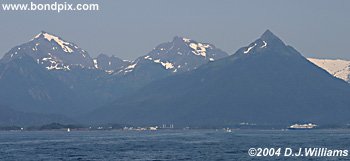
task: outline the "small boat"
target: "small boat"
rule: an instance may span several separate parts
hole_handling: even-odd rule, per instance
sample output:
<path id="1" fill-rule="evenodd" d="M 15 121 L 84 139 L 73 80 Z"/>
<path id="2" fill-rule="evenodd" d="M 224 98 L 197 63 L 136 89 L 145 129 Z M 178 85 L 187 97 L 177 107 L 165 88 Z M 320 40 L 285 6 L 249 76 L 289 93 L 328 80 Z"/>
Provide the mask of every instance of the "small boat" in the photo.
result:
<path id="1" fill-rule="evenodd" d="M 229 133 L 231 133 L 233 131 L 229 128 L 224 128 L 225 131 Z"/>
<path id="2" fill-rule="evenodd" d="M 70 132 L 70 128 L 67 128 L 67 132 Z"/>
<path id="3" fill-rule="evenodd" d="M 288 127 L 288 129 L 293 130 L 308 130 L 316 128 L 318 126 L 315 124 L 309 123 L 307 124 L 295 124 Z"/>

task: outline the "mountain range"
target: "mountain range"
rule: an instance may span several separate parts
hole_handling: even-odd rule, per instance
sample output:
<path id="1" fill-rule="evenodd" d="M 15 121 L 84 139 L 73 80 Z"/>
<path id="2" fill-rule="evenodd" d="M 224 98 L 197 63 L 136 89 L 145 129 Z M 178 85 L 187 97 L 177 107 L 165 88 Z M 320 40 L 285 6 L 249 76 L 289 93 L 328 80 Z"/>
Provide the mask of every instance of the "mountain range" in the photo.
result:
<path id="1" fill-rule="evenodd" d="M 150 124 L 173 123 L 180 125 L 230 125 L 242 122 L 248 122 L 264 124 L 273 124 L 277 122 L 281 124 L 304 121 L 314 122 L 322 124 L 344 124 L 350 121 L 347 117 L 350 113 L 349 104 L 350 88 L 348 83 L 350 74 L 349 61 L 322 59 L 306 58 L 292 47 L 287 45 L 268 29 L 260 38 L 231 55 L 217 48 L 211 44 L 176 36 L 171 41 L 162 43 L 146 54 L 132 61 L 124 60 L 117 57 L 101 54 L 94 58 L 87 52 L 74 43 L 66 41 L 58 36 L 43 31 L 27 42 L 13 48 L 0 60 L 0 101 L 4 111 L 21 119 L 8 118 L 1 123 L 22 124 L 25 118 L 31 118 L 36 123 L 41 120 L 43 124 L 53 122 L 61 119 L 64 123 L 74 120 L 92 123 L 107 123 Z"/>
<path id="2" fill-rule="evenodd" d="M 189 125 L 195 126 L 206 125 L 216 126 L 238 124 L 242 121 L 257 124 L 289 124 L 293 122 L 316 122 L 320 124 L 339 124 L 349 122 L 350 89 L 349 84 L 332 76 L 324 70 L 310 62 L 292 47 L 284 44 L 281 40 L 268 30 L 258 39 L 247 46 L 240 49 L 234 54 L 226 58 L 202 66 L 196 70 L 155 81 L 133 94 L 117 100 L 113 103 L 98 109 L 88 116 L 103 122 L 126 122 L 134 124 L 156 124 L 160 122 L 171 123 L 184 126 Z"/>

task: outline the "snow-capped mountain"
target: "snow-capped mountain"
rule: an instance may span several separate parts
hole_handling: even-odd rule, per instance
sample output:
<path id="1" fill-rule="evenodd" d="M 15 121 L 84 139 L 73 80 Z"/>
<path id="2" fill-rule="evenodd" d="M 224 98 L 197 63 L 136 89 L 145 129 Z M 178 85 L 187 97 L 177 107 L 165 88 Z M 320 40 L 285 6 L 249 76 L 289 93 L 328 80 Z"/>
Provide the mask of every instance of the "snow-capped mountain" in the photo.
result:
<path id="1" fill-rule="evenodd" d="M 248 46 L 240 48 L 235 54 L 214 62 L 205 64 L 196 70 L 174 75 L 148 84 L 140 90 L 132 94 L 117 100 L 112 104 L 91 113 L 90 119 L 108 122 L 127 122 L 133 124 L 155 124 L 159 122 L 168 122 L 186 126 L 230 125 L 242 122 L 251 122 L 259 124 L 282 124 L 286 125 L 296 122 L 306 121 L 321 124 L 344 124 L 349 122 L 350 108 L 350 89 L 348 84 L 334 77 L 309 61 L 300 53 L 292 47 L 283 43 L 280 39 L 271 32 L 267 30 L 262 36 Z"/>
<path id="2" fill-rule="evenodd" d="M 104 70 L 99 70 L 94 67 L 93 60 L 88 53 L 73 43 L 66 41 L 59 37 L 46 32 L 42 32 L 28 42 L 13 48 L 0 60 L 0 103 L 11 106 L 14 110 L 29 112 L 58 113 L 73 114 L 86 111 L 101 105 L 107 100 L 113 97 L 107 90 L 100 90 L 101 84 L 104 84 L 104 78 L 109 74 Z"/>
<path id="3" fill-rule="evenodd" d="M 109 56 L 105 54 L 101 54 L 97 56 L 99 57 L 93 59 L 94 65 L 95 68 L 98 69 L 103 70 L 108 73 L 112 73 L 115 71 L 121 70 L 123 68 L 127 67 L 131 62 L 127 60 L 123 60 L 115 56 Z"/>
<path id="4" fill-rule="evenodd" d="M 150 52 L 144 56 L 140 57 L 134 61 L 128 66 L 122 70 L 117 73 L 127 74 L 133 72 L 136 68 L 142 68 L 146 64 L 154 64 L 165 70 L 171 72 L 176 73 L 193 70 L 206 63 L 228 56 L 228 54 L 217 48 L 213 44 L 198 42 L 187 38 L 175 36 L 171 42 L 162 43 L 155 48 Z"/>
<path id="5" fill-rule="evenodd" d="M 2 62 L 8 62 L 15 59 L 23 57 L 23 55 L 28 55 L 34 59 L 37 63 L 44 67 L 48 70 L 69 70 L 74 67 L 89 68 L 94 68 L 93 61 L 92 59 L 86 51 L 80 48 L 76 45 L 74 43 L 68 42 L 57 36 L 48 33 L 43 31 L 37 35 L 32 39 L 28 42 L 13 48 L 3 57 Z"/>
<path id="6" fill-rule="evenodd" d="M 255 41 L 249 44 L 248 46 L 240 48 L 235 54 L 234 57 L 245 57 L 250 56 L 256 54 L 266 53 L 271 54 L 281 54 L 288 55 L 286 54 L 293 55 L 297 53 L 295 52 L 280 52 L 278 51 L 284 50 L 288 50 L 288 46 L 287 46 L 276 36 L 269 30 L 266 30 L 261 37 Z"/>
<path id="7" fill-rule="evenodd" d="M 311 59 L 307 60 L 295 49 L 285 44 L 268 29 L 262 36 L 252 43 L 238 50 L 235 54 L 230 56 L 213 45 L 196 41 L 181 37 L 176 37 L 170 42 L 162 43 L 147 54 L 131 62 L 122 60 L 116 57 L 102 54 L 93 60 L 88 53 L 74 44 L 47 32 L 42 32 L 28 42 L 13 48 L 0 60 L 0 103 L 20 112 L 51 113 L 75 116 L 87 113 L 101 106 L 106 105 L 106 109 L 98 110 L 90 116 L 97 120 L 117 122 L 156 123 L 151 121 L 165 122 L 169 119 L 174 122 L 184 123 L 188 122 L 207 123 L 225 123 L 235 121 L 281 122 L 285 120 L 312 120 L 320 121 L 328 119 L 330 115 L 336 115 L 333 110 L 342 111 L 335 121 L 344 121 L 348 113 L 350 91 L 348 84 L 330 75 L 330 73 L 345 80 L 349 80 L 349 62 L 338 60 L 321 60 Z M 296 111 L 303 111 L 295 115 L 285 115 Z M 326 69 L 329 73 L 316 66 Z M 314 113 L 321 110 L 323 113 Z"/>
<path id="8" fill-rule="evenodd" d="M 309 61 L 322 68 L 334 76 L 350 83 L 350 61 L 346 60 L 336 59 L 324 59 L 308 58 Z"/>

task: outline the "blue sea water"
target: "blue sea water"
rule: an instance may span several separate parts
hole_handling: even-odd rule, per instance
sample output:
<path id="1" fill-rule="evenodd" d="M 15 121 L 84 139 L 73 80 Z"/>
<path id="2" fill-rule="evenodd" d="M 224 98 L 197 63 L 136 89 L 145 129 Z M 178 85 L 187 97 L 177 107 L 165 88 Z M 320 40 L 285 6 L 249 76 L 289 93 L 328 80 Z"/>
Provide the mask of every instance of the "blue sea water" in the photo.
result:
<path id="1" fill-rule="evenodd" d="M 300 148 L 315 147 L 333 149 L 350 149 L 350 130 L 321 130 L 299 131 L 261 130 L 234 130 L 230 133 L 220 130 L 169 130 L 147 131 L 127 131 L 117 130 L 115 131 L 73 131 L 69 132 L 61 131 L 22 131 L 0 132 L 0 160 L 19 160 L 23 161 L 30 160 L 129 160 L 199 160 L 197 161 L 232 160 L 236 161 L 243 160 L 350 160 L 350 156 L 344 157 L 285 157 L 281 156 L 265 157 L 252 157 L 248 155 L 248 148 L 288 148 Z"/>

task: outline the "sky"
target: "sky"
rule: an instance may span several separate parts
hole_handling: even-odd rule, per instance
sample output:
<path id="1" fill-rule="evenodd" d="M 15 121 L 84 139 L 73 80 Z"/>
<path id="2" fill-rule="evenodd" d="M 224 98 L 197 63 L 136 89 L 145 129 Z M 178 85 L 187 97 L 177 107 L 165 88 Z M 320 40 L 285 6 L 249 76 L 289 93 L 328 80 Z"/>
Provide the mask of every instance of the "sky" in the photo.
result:
<path id="1" fill-rule="evenodd" d="M 149 52 L 160 43 L 171 41 L 174 36 L 183 36 L 201 42 L 210 43 L 232 55 L 239 48 L 247 45 L 258 38 L 268 28 L 286 43 L 294 47 L 306 57 L 325 58 L 340 58 L 350 60 L 349 44 L 350 32 L 350 1 L 344 0 L 336 0 L 332 1 L 326 0 L 234 0 L 65 0 L 56 0 L 57 2 L 92 3 L 99 3 L 99 11 L 64 11 L 60 13 L 52 11 L 4 11 L 0 9 L 0 53 L 1 57 L 14 46 L 27 42 L 41 31 L 49 32 L 61 37 L 67 41 L 73 42 L 87 51 L 94 57 L 101 53 L 112 55 L 125 59 L 132 60 Z M 2 0 L 0 3 L 22 3 L 31 1 L 25 0 Z M 51 0 L 30 0 L 36 3 L 56 2 Z"/>

